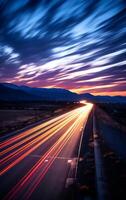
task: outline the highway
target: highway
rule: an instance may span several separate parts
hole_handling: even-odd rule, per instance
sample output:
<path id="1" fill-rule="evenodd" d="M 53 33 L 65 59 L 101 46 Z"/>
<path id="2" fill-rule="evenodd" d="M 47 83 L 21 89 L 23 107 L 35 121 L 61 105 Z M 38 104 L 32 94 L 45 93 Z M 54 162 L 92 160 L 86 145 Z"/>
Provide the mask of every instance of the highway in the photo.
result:
<path id="1" fill-rule="evenodd" d="M 81 137 L 84 132 L 83 129 L 85 126 L 90 113 L 93 107 L 93 104 L 88 103 L 82 107 L 73 110 L 52 119 L 39 125 L 37 125 L 10 137 L 2 141 L 0 147 L 0 155 L 1 159 L 0 164 L 0 172 L 1 194 L 1 199 L 8 200 L 25 200 L 29 199 L 46 200 L 55 200 L 63 198 L 63 192 L 70 173 L 71 167 L 73 163 L 75 164 L 74 169 L 76 169 L 76 162 L 74 162 L 78 156 L 78 152 L 80 147 Z M 73 172 L 73 179 L 75 174 Z"/>

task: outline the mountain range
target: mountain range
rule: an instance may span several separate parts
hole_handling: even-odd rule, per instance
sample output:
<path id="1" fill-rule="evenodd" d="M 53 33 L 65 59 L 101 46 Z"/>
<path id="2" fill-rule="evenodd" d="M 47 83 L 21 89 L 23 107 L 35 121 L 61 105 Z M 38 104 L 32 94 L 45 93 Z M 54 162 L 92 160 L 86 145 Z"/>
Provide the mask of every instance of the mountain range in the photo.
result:
<path id="1" fill-rule="evenodd" d="M 113 103 L 126 103 L 126 96 L 113 96 L 115 97 L 107 96 L 94 96 L 91 94 L 87 93 L 81 94 L 77 94 L 65 89 L 57 88 L 38 88 L 30 87 L 22 85 L 23 86 L 18 86 L 14 84 L 8 83 L 0 83 L 0 101 L 66 101 L 71 102 L 76 101 L 87 100 L 93 102 Z"/>

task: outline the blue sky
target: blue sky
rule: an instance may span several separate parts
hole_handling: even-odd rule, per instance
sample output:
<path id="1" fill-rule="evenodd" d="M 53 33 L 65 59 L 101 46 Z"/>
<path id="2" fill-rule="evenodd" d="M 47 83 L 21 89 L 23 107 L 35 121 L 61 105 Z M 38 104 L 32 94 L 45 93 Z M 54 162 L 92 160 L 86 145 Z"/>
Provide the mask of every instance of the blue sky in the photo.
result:
<path id="1" fill-rule="evenodd" d="M 24 0 L 26 1 L 18 0 L 0 0 L 0 81 L 14 83 L 21 85 L 23 84 L 35 87 L 59 87 L 68 89 L 75 92 L 82 93 L 89 92 L 93 94 L 126 95 L 126 13 L 126 2 L 123 0 L 87 0 L 42 0 L 44 1 L 36 0 Z"/>

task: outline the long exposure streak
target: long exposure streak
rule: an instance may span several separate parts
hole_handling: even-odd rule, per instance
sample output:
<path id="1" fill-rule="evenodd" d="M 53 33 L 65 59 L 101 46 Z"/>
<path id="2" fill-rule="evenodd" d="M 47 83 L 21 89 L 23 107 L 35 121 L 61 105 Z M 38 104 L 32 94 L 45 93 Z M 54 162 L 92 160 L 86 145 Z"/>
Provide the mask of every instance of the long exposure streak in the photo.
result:
<path id="1" fill-rule="evenodd" d="M 40 156 L 40 158 L 19 181 L 9 192 L 4 199 L 9 200 L 17 199 L 21 197 L 26 200 L 30 198 L 30 197 L 42 180 L 46 174 L 57 157 L 63 149 L 68 142 L 73 138 L 75 140 L 80 137 L 81 131 L 83 126 L 85 126 L 86 122 L 91 111 L 93 106 L 92 104 L 86 104 L 85 106 L 75 109 L 72 111 L 64 114 L 49 121 L 23 132 L 18 135 L 11 138 L 2 143 L 2 152 L 1 150 L 2 159 L 0 165 L 1 169 L 0 171 L 0 175 L 4 174 L 13 167 L 23 160 L 23 159 L 48 141 L 55 136 L 57 139 L 49 147 L 45 153 Z M 10 146 L 11 143 L 14 146 Z M 48 162 L 44 161 L 48 160 Z"/>

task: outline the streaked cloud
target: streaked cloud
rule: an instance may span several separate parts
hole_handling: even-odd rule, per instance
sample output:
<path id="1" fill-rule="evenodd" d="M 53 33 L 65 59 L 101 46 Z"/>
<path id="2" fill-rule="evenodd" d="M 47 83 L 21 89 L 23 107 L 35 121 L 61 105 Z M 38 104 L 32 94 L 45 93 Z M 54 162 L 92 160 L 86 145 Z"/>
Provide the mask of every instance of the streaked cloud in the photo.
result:
<path id="1" fill-rule="evenodd" d="M 87 1 L 75 0 L 62 0 L 64 1 L 54 0 L 50 1 L 46 0 L 35 0 L 37 1 L 28 0 L 24 1 L 20 0 L 14 0 L 13 2 L 7 1 L 0 1 L 0 55 L 0 76 L 1 82 L 11 82 L 19 84 L 24 84 L 37 87 L 61 87 L 82 93 L 83 92 L 89 92 L 95 94 L 107 94 L 107 92 L 114 95 L 117 94 L 125 94 L 126 82 L 125 83 L 126 71 L 126 4 L 124 0 L 105 0 L 91 0 Z"/>

